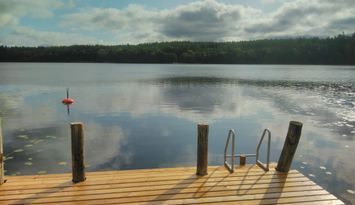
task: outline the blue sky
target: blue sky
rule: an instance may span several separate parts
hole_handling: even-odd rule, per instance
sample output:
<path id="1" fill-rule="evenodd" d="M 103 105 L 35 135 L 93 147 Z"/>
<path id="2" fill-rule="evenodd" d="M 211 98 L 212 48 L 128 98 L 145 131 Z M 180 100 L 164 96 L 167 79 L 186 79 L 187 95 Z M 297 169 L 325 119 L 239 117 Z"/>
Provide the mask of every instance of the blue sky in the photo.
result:
<path id="1" fill-rule="evenodd" d="M 141 43 L 179 40 L 200 41 L 230 41 L 307 36 L 333 36 L 344 32 L 348 34 L 355 32 L 355 0 L 250 0 L 246 1 L 238 0 L 0 0 L 0 45 L 35 46 L 60 45 L 87 44 L 136 44 Z"/>

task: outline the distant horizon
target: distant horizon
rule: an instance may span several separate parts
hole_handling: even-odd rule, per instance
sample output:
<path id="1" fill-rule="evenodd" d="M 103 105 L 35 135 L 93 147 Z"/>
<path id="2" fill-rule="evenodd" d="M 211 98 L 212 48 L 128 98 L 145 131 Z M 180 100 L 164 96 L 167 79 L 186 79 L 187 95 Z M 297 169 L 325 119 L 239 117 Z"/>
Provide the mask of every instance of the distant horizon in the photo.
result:
<path id="1" fill-rule="evenodd" d="M 233 42 L 272 39 L 315 37 L 323 38 L 335 36 L 342 33 L 351 34 L 355 32 L 355 1 L 351 0 L 334 1 L 330 0 L 252 0 L 248 1 L 236 0 L 156 0 L 152 1 L 138 0 L 107 0 L 103 1 L 85 0 L 0 0 L 0 45 L 7 46 L 29 47 L 48 46 L 93 45 L 135 45 L 145 43 L 180 41 L 201 42 Z"/>
<path id="2" fill-rule="evenodd" d="M 294 36 L 286 37 L 272 38 L 256 39 L 250 40 L 230 41 L 199 41 L 181 40 L 161 41 L 152 42 L 148 42 L 133 44 L 126 43 L 118 44 L 82 44 L 62 45 L 43 45 L 25 46 L 19 45 L 21 46 L 15 45 L 0 45 L 2 47 L 16 47 L 20 48 L 21 47 L 32 48 L 36 48 L 45 47 L 43 48 L 50 47 L 61 47 L 82 46 L 108 46 L 106 47 L 115 46 L 137 46 L 147 44 L 159 44 L 168 43 L 179 42 L 200 43 L 232 43 L 249 42 L 253 41 L 274 40 L 281 40 L 312 39 L 316 38 L 321 39 L 334 38 L 338 36 L 343 35 L 349 37 L 355 35 L 355 31 L 354 33 L 344 34 L 346 33 L 340 33 L 336 35 L 332 36 Z"/>

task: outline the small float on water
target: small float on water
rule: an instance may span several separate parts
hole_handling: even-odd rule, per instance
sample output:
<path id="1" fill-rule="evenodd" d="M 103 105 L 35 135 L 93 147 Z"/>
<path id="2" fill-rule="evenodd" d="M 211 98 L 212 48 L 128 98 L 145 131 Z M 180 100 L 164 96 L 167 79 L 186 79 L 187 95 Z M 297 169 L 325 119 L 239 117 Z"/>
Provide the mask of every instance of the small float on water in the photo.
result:
<path id="1" fill-rule="evenodd" d="M 69 88 L 67 88 L 66 93 L 67 97 L 62 100 L 62 103 L 65 105 L 70 105 L 74 103 L 74 99 L 70 98 L 69 95 Z"/>
<path id="2" fill-rule="evenodd" d="M 66 91 L 66 99 L 65 97 L 62 101 L 63 104 L 67 106 L 67 112 L 69 116 L 70 113 L 70 105 L 74 103 L 74 99 L 69 97 L 69 88 L 67 88 Z"/>

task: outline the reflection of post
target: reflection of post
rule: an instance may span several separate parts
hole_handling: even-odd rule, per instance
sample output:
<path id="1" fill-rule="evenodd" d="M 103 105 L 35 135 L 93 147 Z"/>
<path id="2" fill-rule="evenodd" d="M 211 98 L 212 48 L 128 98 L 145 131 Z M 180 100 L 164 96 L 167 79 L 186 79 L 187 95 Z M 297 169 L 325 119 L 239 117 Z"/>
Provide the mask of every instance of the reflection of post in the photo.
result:
<path id="1" fill-rule="evenodd" d="M 75 183 L 85 181 L 85 177 L 84 156 L 84 141 L 83 124 L 79 122 L 75 122 L 70 124 L 71 128 L 71 138 L 72 158 L 72 181 Z"/>
<path id="2" fill-rule="evenodd" d="M 4 162 L 3 147 L 2 132 L 2 122 L 0 117 L 0 185 L 4 183 Z"/>
<path id="3" fill-rule="evenodd" d="M 202 176 L 207 175 L 208 159 L 208 130 L 209 126 L 204 124 L 198 124 L 198 128 L 197 155 L 197 170 L 196 174 L 200 176 Z"/>
<path id="4" fill-rule="evenodd" d="M 302 122 L 290 121 L 288 131 L 283 148 L 283 149 L 279 158 L 276 170 L 280 172 L 288 172 L 290 168 L 292 161 L 298 145 L 300 139 L 302 128 Z"/>

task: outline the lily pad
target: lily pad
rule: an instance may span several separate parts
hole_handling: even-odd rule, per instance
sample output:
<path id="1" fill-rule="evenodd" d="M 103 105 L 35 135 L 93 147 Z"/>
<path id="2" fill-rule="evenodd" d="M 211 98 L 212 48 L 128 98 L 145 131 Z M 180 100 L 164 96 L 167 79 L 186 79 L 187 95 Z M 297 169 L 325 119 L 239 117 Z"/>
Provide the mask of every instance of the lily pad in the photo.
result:
<path id="1" fill-rule="evenodd" d="M 33 142 L 33 144 L 37 144 L 43 142 L 45 140 L 41 139 L 38 139 L 40 140 L 35 140 L 37 141 Z"/>
<path id="2" fill-rule="evenodd" d="M 28 158 L 29 161 L 32 161 L 33 158 Z"/>
<path id="3" fill-rule="evenodd" d="M 56 139 L 57 137 L 56 136 L 52 136 L 48 135 L 47 137 L 46 135 L 46 138 L 51 139 Z"/>
<path id="4" fill-rule="evenodd" d="M 28 166 L 32 166 L 34 164 L 32 162 L 28 161 L 29 162 L 25 162 L 24 165 Z"/>
<path id="5" fill-rule="evenodd" d="M 34 145 L 30 144 L 26 144 L 28 145 L 25 145 L 25 147 L 32 147 Z"/>
<path id="6" fill-rule="evenodd" d="M 4 157 L 4 161 L 10 160 L 14 158 L 13 156 L 8 156 L 10 157 Z"/>
<path id="7" fill-rule="evenodd" d="M 21 149 L 18 149 L 14 150 L 14 152 L 23 152 L 25 150 Z"/>
<path id="8" fill-rule="evenodd" d="M 313 174 L 308 174 L 309 177 L 311 177 L 315 178 L 316 176 Z"/>
<path id="9" fill-rule="evenodd" d="M 17 172 L 10 175 L 15 176 L 22 174 L 21 173 L 21 172 Z"/>
<path id="10" fill-rule="evenodd" d="M 26 135 L 18 135 L 17 137 L 21 139 L 25 139 L 25 140 L 30 138 Z"/>
<path id="11" fill-rule="evenodd" d="M 41 171 L 38 171 L 37 174 L 46 174 L 48 172 L 44 170 Z"/>
<path id="12" fill-rule="evenodd" d="M 63 167 L 63 165 L 67 165 L 67 162 L 59 162 L 58 165 L 62 165 Z"/>

